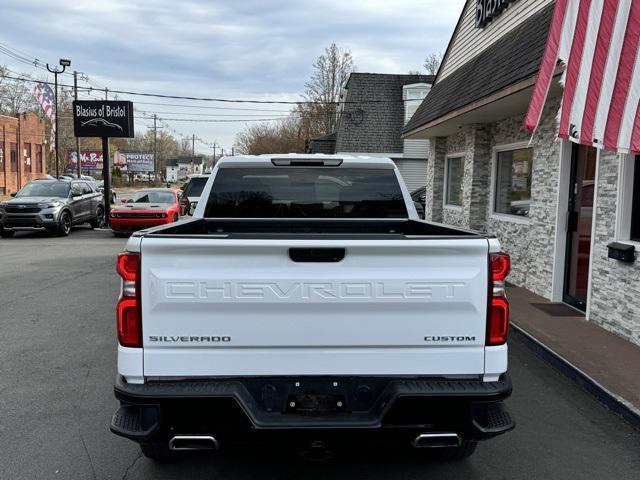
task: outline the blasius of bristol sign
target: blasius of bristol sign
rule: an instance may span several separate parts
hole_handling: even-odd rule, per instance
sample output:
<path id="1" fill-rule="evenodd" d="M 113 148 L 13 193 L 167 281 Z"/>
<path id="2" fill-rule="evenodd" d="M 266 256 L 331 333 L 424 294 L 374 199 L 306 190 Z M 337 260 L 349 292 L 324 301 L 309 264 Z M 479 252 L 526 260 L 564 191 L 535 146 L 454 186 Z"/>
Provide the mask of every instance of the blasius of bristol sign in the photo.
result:
<path id="1" fill-rule="evenodd" d="M 116 137 L 134 137 L 133 103 L 129 101 L 81 101 L 75 100 L 73 104 L 74 132 L 76 137 L 101 137 L 103 162 L 102 172 L 104 183 L 104 204 L 105 224 L 109 225 L 110 211 L 111 189 L 110 185 L 109 138 Z"/>
<path id="2" fill-rule="evenodd" d="M 134 137 L 133 106 L 132 102 L 126 101 L 108 101 L 73 101 L 74 123 L 75 137 Z"/>
<path id="3" fill-rule="evenodd" d="M 480 29 L 484 27 L 495 18 L 499 16 L 508 5 L 515 2 L 517 0 L 476 0 L 476 27 Z"/>

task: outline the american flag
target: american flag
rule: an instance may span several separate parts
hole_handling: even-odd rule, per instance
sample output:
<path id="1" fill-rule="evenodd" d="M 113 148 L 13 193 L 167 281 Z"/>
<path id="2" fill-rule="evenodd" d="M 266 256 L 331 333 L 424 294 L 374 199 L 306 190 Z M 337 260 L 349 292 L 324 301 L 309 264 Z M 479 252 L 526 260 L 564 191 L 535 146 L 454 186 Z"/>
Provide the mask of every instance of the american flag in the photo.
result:
<path id="1" fill-rule="evenodd" d="M 46 116 L 50 119 L 51 123 L 50 144 L 50 151 L 55 151 L 55 133 L 57 126 L 55 99 L 55 95 L 50 85 L 43 83 L 37 83 L 34 87 L 34 93 L 39 103 L 42 107 Z"/>
<path id="2" fill-rule="evenodd" d="M 531 131 L 536 130 L 558 59 L 566 66 L 562 80 L 564 89 L 559 120 L 559 136 L 581 144 L 590 145 L 624 153 L 640 152 L 640 54 L 640 0 L 557 0 L 545 51 L 525 122 L 525 127 Z"/>

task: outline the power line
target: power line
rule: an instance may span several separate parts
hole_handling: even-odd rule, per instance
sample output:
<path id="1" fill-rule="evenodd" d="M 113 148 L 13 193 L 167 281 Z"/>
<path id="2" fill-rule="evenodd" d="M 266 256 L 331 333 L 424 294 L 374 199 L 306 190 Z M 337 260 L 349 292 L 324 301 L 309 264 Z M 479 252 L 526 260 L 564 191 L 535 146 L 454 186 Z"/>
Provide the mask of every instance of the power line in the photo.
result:
<path id="1" fill-rule="evenodd" d="M 247 119 L 196 119 L 180 118 L 176 118 L 164 119 L 166 120 L 180 122 L 190 122 L 213 123 L 222 123 L 245 122 L 255 122 L 278 121 L 294 118 L 296 117 L 280 117 L 278 118 L 269 118 Z M 141 117 L 147 119 L 150 117 Z M 140 118 L 139 116 L 134 118 Z"/>
<path id="2" fill-rule="evenodd" d="M 136 101 L 136 105 L 150 105 L 157 106 L 180 107 L 191 108 L 204 109 L 221 110 L 244 111 L 273 112 L 274 113 L 289 113 L 289 110 L 262 109 L 258 108 L 225 107 L 205 105 L 179 104 L 170 103 L 162 102 L 142 102 Z"/>
<path id="3" fill-rule="evenodd" d="M 185 115 L 197 117 L 260 117 L 266 115 L 256 114 L 215 114 L 203 113 L 181 112 L 157 111 L 138 110 L 136 111 L 148 114 L 159 114 L 180 115 L 185 116 Z M 267 115 L 265 116 L 276 118 L 282 118 L 282 115 Z M 281 112 L 286 116 L 290 116 L 292 112 Z M 164 117 L 167 119 L 171 119 L 171 117 Z"/>
<path id="4" fill-rule="evenodd" d="M 116 94 L 136 96 L 159 98 L 185 100 L 211 102 L 234 103 L 269 104 L 296 105 L 330 105 L 353 104 L 385 104 L 403 102 L 405 100 L 375 100 L 353 101 L 324 102 L 314 101 L 289 101 L 267 100 L 243 99 L 230 99 L 173 95 L 128 91 L 122 90 L 108 89 L 108 93 Z M 24 79 L 2 74 L 0 77 L 37 83 L 42 83 L 51 85 L 52 83 L 48 82 L 28 79 Z M 92 90 L 107 91 L 107 89 L 98 89 L 90 87 L 79 87 L 79 89 Z M 62 84 L 58 86 L 71 88 L 73 85 Z"/>

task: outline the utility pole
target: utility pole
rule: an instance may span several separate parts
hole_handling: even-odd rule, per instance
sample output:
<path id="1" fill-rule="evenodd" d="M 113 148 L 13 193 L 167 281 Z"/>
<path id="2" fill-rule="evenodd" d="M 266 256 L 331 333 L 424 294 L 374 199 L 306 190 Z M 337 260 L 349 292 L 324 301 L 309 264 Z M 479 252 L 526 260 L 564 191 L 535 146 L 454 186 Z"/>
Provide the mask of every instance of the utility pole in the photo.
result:
<path id="1" fill-rule="evenodd" d="M 80 146 L 80 142 L 79 137 L 76 137 L 76 153 L 77 169 L 77 173 L 79 179 L 81 175 L 81 165 Z M 73 74 L 74 78 L 74 98 L 77 102 L 78 98 L 78 93 L 77 76 L 78 72 L 74 70 Z"/>
<path id="2" fill-rule="evenodd" d="M 195 156 L 195 134 L 193 134 L 192 137 L 192 156 Z"/>
<path id="3" fill-rule="evenodd" d="M 153 145 L 154 163 L 154 175 L 157 180 L 157 170 L 158 165 L 157 154 L 157 131 L 162 128 L 157 126 L 158 119 L 157 114 L 153 114 L 153 127 L 146 127 L 149 129 L 153 129 L 154 133 Z M 150 172 L 149 175 L 150 177 Z"/>
<path id="4" fill-rule="evenodd" d="M 48 63 L 46 65 L 47 70 L 51 73 L 54 73 L 55 90 L 54 94 L 55 100 L 55 134 L 54 138 L 55 146 L 55 161 L 56 179 L 59 175 L 59 160 L 58 137 L 57 118 L 58 120 L 58 74 L 64 72 L 67 66 L 71 66 L 71 61 L 67 59 L 60 59 L 59 63 L 62 69 L 54 68 L 50 67 Z"/>
<path id="5" fill-rule="evenodd" d="M 158 176 L 157 173 L 157 165 L 156 161 L 157 153 L 157 114 L 154 114 L 154 127 L 153 125 L 154 133 L 154 145 L 153 149 L 154 157 L 154 181 L 157 181 Z"/>
<path id="6" fill-rule="evenodd" d="M 235 154 L 235 151 L 233 146 L 232 148 L 232 156 L 236 155 Z"/>

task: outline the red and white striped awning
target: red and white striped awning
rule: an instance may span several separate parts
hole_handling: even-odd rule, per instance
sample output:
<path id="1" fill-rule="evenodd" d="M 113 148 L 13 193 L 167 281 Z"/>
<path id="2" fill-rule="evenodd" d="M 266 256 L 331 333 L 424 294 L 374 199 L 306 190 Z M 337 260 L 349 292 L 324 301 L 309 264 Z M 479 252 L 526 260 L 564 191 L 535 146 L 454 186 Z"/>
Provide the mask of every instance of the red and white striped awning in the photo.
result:
<path id="1" fill-rule="evenodd" d="M 566 66 L 563 78 L 564 89 L 560 114 L 558 136 L 583 144 L 623 152 L 640 152 L 640 59 L 638 54 L 640 38 L 640 0 L 557 0 L 545 51 L 524 124 L 528 130 L 533 131 L 537 128 L 557 62 L 561 60 Z"/>

